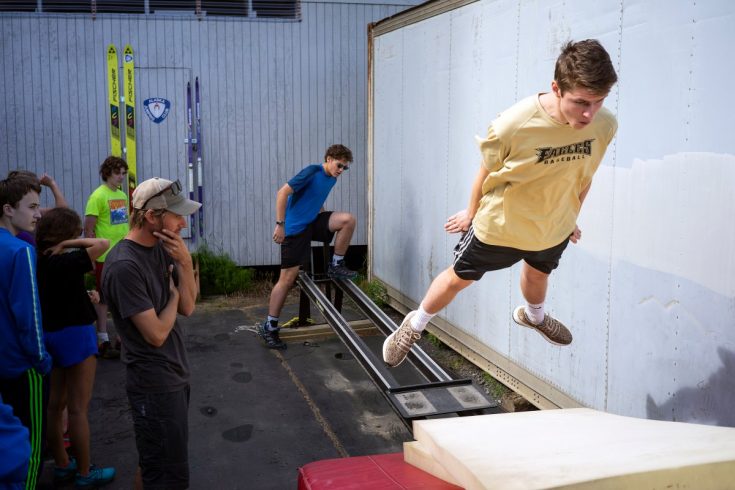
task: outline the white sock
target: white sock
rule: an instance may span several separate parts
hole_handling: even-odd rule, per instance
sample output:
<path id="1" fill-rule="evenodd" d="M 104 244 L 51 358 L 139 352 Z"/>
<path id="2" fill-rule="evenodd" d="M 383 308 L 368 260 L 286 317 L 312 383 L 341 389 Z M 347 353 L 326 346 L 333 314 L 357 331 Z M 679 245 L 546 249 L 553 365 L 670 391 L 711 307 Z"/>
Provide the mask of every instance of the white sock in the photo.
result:
<path id="1" fill-rule="evenodd" d="M 105 342 L 109 342 L 109 336 L 107 332 L 98 332 L 97 334 L 98 342 L 102 343 Z"/>
<path id="2" fill-rule="evenodd" d="M 539 324 L 543 322 L 545 316 L 544 303 L 536 304 L 527 303 L 527 305 L 525 308 L 525 312 L 527 317 L 531 322 L 535 324 Z"/>
<path id="3" fill-rule="evenodd" d="M 338 265 L 343 259 L 344 261 L 344 256 L 342 255 L 338 255 L 334 254 L 332 260 L 332 265 Z"/>
<path id="4" fill-rule="evenodd" d="M 423 331 L 428 323 L 435 315 L 429 313 L 424 310 L 423 305 L 420 305 L 417 311 L 412 318 L 410 322 L 412 330 L 419 332 Z"/>

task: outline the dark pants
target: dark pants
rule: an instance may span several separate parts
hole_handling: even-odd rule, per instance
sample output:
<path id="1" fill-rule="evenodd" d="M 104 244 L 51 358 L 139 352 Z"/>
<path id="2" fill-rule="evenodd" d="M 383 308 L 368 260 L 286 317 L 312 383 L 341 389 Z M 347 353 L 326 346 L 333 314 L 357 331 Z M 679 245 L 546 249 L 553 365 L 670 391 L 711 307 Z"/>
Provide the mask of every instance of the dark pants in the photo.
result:
<path id="1" fill-rule="evenodd" d="M 188 412 L 190 389 L 188 386 L 178 391 L 166 393 L 137 393 L 128 391 L 128 397 L 132 411 L 136 441 L 143 484 L 145 490 L 154 489 L 168 490 L 185 489 L 189 487 L 188 448 Z"/>

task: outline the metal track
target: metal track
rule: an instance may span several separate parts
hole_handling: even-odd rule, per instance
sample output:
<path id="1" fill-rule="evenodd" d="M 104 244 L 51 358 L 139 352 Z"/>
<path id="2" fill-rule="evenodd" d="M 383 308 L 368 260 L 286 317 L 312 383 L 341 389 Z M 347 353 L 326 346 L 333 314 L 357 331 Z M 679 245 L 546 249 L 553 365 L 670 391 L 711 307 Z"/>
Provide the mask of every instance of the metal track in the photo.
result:
<path id="1" fill-rule="evenodd" d="M 352 329 L 349 324 L 341 315 L 315 283 L 307 274 L 301 272 L 297 281 L 302 290 L 319 309 L 327 321 L 334 329 L 351 352 L 365 369 L 369 376 L 384 390 L 399 388 L 399 384 L 388 370 L 382 359 L 378 359 L 364 342 Z"/>
<path id="2" fill-rule="evenodd" d="M 359 309 L 386 335 L 389 335 L 398 328 L 389 316 L 372 302 L 368 296 L 351 281 L 339 279 L 332 280 L 346 295 L 350 297 Z M 429 356 L 418 345 L 414 345 L 410 350 L 408 358 L 421 373 L 430 381 L 451 381 L 453 378 L 445 371 Z"/>
<path id="3" fill-rule="evenodd" d="M 490 401 L 486 395 L 474 385 L 471 379 L 454 380 L 423 351 L 414 345 L 411 351 L 411 363 L 420 371 L 429 382 L 410 386 L 400 386 L 382 359 L 378 358 L 342 316 L 337 306 L 333 305 L 310 276 L 302 272 L 297 280 L 303 294 L 318 307 L 328 323 L 342 340 L 394 409 L 400 416 L 409 431 L 413 431 L 411 421 L 415 419 L 447 414 L 468 415 L 482 413 L 482 410 L 495 407 L 497 403 Z M 346 293 L 362 312 L 377 326 L 387 334 L 395 331 L 397 327 L 389 317 L 381 310 L 358 288 L 350 280 L 332 280 L 338 289 L 336 293 Z"/>

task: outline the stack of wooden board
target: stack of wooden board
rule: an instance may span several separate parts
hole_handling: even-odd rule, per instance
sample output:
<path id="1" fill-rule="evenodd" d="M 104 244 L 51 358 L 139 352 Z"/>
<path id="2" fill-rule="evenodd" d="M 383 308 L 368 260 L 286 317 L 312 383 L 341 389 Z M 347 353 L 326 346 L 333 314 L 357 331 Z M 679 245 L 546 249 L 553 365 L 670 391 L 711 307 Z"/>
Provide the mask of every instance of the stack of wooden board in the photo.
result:
<path id="1" fill-rule="evenodd" d="M 735 429 L 685 423 L 656 421 L 613 415 L 589 409 L 581 408 L 414 421 L 414 441 L 404 444 L 404 460 L 447 482 L 469 489 L 546 489 L 550 488 L 599 489 L 677 488 L 722 489 L 735 487 Z"/>

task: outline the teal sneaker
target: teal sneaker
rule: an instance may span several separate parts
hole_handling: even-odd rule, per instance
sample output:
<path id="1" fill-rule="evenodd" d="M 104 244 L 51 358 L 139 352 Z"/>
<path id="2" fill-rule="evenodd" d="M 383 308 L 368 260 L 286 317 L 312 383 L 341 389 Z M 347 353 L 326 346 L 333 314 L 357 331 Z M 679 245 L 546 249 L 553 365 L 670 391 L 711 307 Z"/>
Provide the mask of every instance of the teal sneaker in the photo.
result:
<path id="1" fill-rule="evenodd" d="M 75 458 L 70 457 L 68 465 L 66 467 L 62 467 L 54 466 L 54 484 L 57 486 L 61 486 L 72 481 L 77 474 L 78 467 Z"/>
<path id="2" fill-rule="evenodd" d="M 90 489 L 102 486 L 110 482 L 115 478 L 116 472 L 114 468 L 107 468 L 97 467 L 94 465 L 90 465 L 90 471 L 87 476 L 83 476 L 77 472 L 75 483 L 76 489 Z"/>

